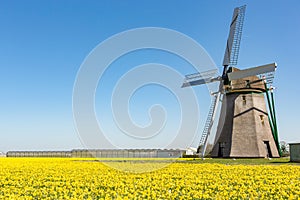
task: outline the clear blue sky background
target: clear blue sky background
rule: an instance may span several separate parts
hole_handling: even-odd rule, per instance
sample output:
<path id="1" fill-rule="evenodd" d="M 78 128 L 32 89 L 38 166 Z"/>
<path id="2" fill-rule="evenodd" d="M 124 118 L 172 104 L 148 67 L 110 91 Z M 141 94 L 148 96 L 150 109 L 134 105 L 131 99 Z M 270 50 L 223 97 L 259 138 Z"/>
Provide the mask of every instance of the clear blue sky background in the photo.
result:
<path id="1" fill-rule="evenodd" d="M 72 91 L 77 72 L 84 59 L 95 46 L 112 35 L 129 29 L 148 26 L 170 28 L 181 32 L 193 38 L 204 47 L 219 67 L 221 66 L 229 29 L 229 25 L 234 7 L 247 4 L 246 14 L 239 59 L 239 66 L 243 68 L 276 61 L 278 65 L 274 82 L 276 89 L 275 95 L 280 139 L 289 142 L 300 142 L 299 125 L 300 98 L 299 93 L 300 57 L 300 1 L 176 1 L 170 0 L 162 1 L 34 1 L 0 1 L 0 95 L 0 151 L 17 150 L 71 149 L 83 147 L 76 133 L 72 113 Z M 146 90 L 136 95 L 136 102 L 141 106 L 132 108 L 133 118 L 140 124 L 147 124 L 147 110 L 152 103 L 159 103 L 173 106 L 172 96 L 165 92 L 158 92 L 162 97 L 155 97 Z M 183 74 L 195 72 L 191 67 L 185 66 L 184 62 L 163 53 L 153 52 L 147 57 L 147 52 L 141 52 L 135 57 L 129 56 L 126 63 L 132 62 L 132 67 L 143 62 L 160 62 L 175 66 Z M 201 115 L 199 136 L 206 117 L 210 101 L 207 89 L 205 95 L 201 89 L 195 89 L 201 102 L 200 107 Z M 122 73 L 116 66 L 111 73 Z M 171 96 L 169 99 L 163 95 Z"/>

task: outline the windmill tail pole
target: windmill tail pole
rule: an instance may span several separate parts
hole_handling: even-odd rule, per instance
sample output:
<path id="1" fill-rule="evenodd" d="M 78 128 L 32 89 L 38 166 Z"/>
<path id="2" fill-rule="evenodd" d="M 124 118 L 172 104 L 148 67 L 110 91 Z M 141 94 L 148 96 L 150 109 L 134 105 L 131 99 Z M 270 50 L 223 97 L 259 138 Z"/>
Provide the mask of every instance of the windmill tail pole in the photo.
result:
<path id="1" fill-rule="evenodd" d="M 277 142 L 276 136 L 274 136 L 275 131 L 274 128 L 273 123 L 270 117 L 271 116 L 268 116 L 268 120 L 271 128 L 272 134 L 273 137 L 276 143 L 276 147 L 277 147 L 277 143 L 276 140 Z"/>
<path id="2" fill-rule="evenodd" d="M 265 80 L 264 82 L 265 89 L 266 91 L 266 95 L 268 103 L 269 110 L 270 114 L 269 121 L 271 121 L 270 125 L 272 132 L 273 137 L 275 141 L 278 152 L 281 157 L 282 155 L 280 148 L 280 144 L 279 143 L 277 129 L 275 115 L 274 110 L 275 112 L 274 103 L 273 95 L 271 93 L 272 98 L 272 102 L 271 104 L 269 93 L 269 89 L 267 88 L 267 84 Z"/>
<path id="3" fill-rule="evenodd" d="M 279 148 L 279 153 L 281 157 L 282 155 L 282 154 L 279 141 L 279 136 L 277 126 L 276 115 L 275 108 L 274 97 L 273 90 L 270 91 L 271 95 L 271 99 L 273 112 L 273 117 L 274 117 L 273 121 L 273 125 L 277 140 L 277 145 Z"/>

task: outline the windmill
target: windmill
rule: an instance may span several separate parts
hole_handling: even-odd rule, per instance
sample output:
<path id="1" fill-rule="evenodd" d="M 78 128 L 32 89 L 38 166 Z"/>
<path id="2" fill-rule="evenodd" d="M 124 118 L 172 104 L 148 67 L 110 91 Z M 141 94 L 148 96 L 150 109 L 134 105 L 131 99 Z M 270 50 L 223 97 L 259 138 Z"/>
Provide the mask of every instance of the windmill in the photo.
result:
<path id="1" fill-rule="evenodd" d="M 279 145 L 277 128 L 272 84 L 276 67 L 276 63 L 268 64 L 249 68 L 241 70 L 236 68 L 239 51 L 246 5 L 235 8 L 233 14 L 223 62 L 223 73 L 217 76 L 211 71 L 186 75 L 182 87 L 188 87 L 215 82 L 219 83 L 218 91 L 212 93 L 212 100 L 208 115 L 200 141 L 199 145 L 200 149 L 199 155 L 204 157 L 209 138 L 214 122 L 219 104 L 221 104 L 220 113 L 213 148 L 211 154 L 212 157 L 250 157 L 254 158 L 261 157 L 279 157 L 281 153 L 279 149 Z"/>

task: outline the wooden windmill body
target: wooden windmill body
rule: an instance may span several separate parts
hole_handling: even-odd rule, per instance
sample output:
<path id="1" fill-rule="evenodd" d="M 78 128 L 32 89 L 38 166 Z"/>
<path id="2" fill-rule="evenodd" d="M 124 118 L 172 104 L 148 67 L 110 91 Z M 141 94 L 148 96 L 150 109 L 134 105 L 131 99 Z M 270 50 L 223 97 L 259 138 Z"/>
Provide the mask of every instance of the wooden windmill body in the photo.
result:
<path id="1" fill-rule="evenodd" d="M 252 158 L 279 157 L 279 155 L 268 118 L 268 113 L 265 98 L 265 94 L 266 90 L 263 81 L 256 76 L 249 77 L 232 81 L 231 88 L 228 88 L 223 98 L 221 111 L 215 139 L 213 149 L 211 153 L 211 157 L 237 157 Z M 238 69 L 234 68 L 233 71 Z M 252 84 L 248 83 L 256 82 Z"/>

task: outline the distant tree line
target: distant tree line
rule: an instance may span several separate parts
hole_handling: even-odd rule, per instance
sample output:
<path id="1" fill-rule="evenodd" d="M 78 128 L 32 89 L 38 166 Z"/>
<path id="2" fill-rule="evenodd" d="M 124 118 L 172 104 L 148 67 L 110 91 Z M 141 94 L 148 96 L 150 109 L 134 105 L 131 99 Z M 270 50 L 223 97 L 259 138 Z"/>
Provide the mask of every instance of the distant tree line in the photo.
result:
<path id="1" fill-rule="evenodd" d="M 283 157 L 287 157 L 290 156 L 289 147 L 288 143 L 284 142 L 286 141 L 281 141 L 280 143 L 280 147 L 282 154 Z"/>

